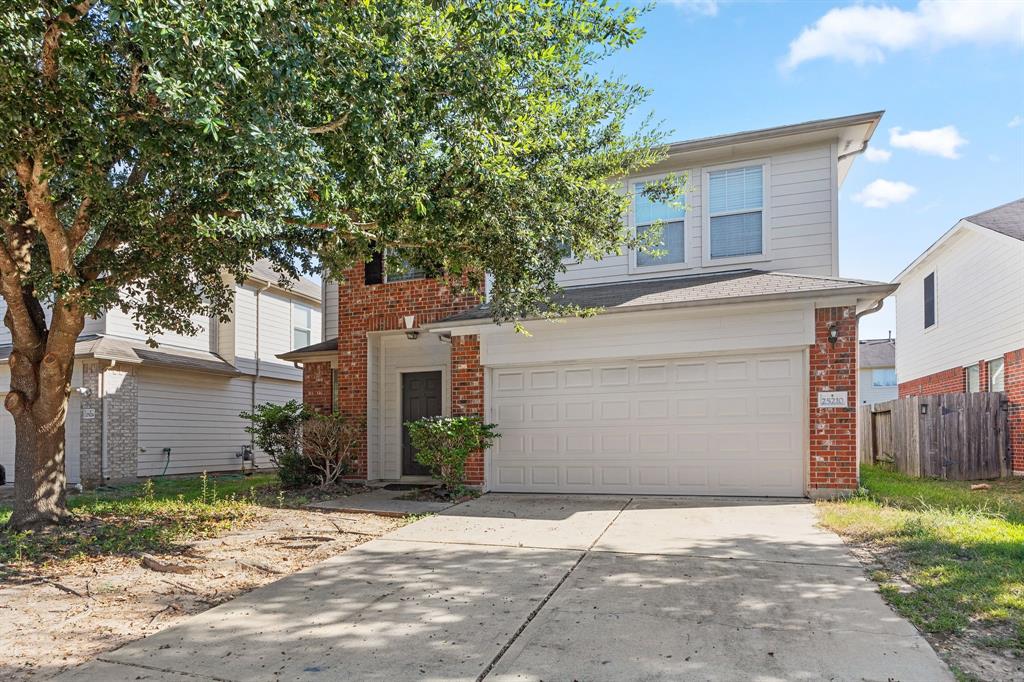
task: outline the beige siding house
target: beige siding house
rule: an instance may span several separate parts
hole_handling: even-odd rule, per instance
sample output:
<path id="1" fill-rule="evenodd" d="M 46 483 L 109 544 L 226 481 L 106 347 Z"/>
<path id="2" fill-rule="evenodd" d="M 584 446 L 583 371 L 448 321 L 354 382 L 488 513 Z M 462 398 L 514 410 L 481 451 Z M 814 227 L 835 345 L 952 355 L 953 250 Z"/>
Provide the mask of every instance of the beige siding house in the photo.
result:
<path id="1" fill-rule="evenodd" d="M 895 366 L 895 340 L 889 338 L 885 339 L 868 339 L 859 341 L 859 365 L 858 394 L 860 405 L 870 405 L 896 399 L 898 395 L 897 376 Z"/>
<path id="2" fill-rule="evenodd" d="M 279 276 L 264 263 L 258 263 L 246 283 L 236 285 L 231 319 L 227 324 L 206 318 L 193 319 L 201 330 L 195 337 L 169 333 L 155 335 L 156 349 L 146 345 L 146 335 L 137 329 L 132 319 L 116 309 L 88 322 L 79 340 L 66 433 L 68 481 L 87 484 L 155 475 L 238 470 L 242 467 L 241 453 L 252 441 L 239 414 L 265 402 L 281 403 L 302 398 L 302 372 L 291 363 L 279 360 L 275 355 L 321 341 L 320 285 L 305 279 L 286 288 L 279 286 Z M 9 413 L 0 410 L 0 461 L 11 483 L 14 469 L 14 428 Z M 0 332 L 0 396 L 9 389 L 10 376 L 6 361 L 10 348 L 10 333 L 4 326 Z M 256 451 L 255 464 L 267 464 Z"/>

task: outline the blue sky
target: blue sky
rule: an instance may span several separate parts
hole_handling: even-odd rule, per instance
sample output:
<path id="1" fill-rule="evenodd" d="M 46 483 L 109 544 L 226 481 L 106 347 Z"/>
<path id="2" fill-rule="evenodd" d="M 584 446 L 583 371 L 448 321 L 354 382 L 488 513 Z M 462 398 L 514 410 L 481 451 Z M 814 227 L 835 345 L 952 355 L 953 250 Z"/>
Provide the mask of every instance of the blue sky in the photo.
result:
<path id="1" fill-rule="evenodd" d="M 960 218 L 1024 196 L 1024 2 L 935 3 L 737 2 L 698 0 L 663 3 L 640 20 L 648 34 L 632 49 L 612 56 L 604 67 L 654 91 L 643 107 L 661 121 L 670 141 L 727 133 L 882 109 L 887 110 L 870 146 L 891 152 L 887 160 L 858 157 L 840 192 L 840 268 L 844 276 L 888 281 Z M 885 336 L 895 325 L 890 301 L 882 312 L 862 319 L 861 338 Z"/>

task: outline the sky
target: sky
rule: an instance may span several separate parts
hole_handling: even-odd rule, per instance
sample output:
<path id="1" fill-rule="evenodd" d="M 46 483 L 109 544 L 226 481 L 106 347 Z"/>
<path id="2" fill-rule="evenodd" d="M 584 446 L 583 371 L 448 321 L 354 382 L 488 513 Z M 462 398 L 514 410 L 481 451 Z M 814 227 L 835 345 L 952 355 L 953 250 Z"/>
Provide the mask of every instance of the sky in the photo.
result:
<path id="1" fill-rule="evenodd" d="M 609 57 L 602 69 L 653 90 L 636 117 L 652 112 L 670 142 L 878 110 L 886 112 L 870 143 L 871 153 L 857 158 L 839 193 L 840 275 L 888 282 L 961 218 L 1024 196 L 1024 0 L 865 3 L 805 2 L 735 2 L 724 0 L 664 1 L 640 19 L 647 32 L 637 45 Z M 881 338 L 896 332 L 891 298 L 881 312 L 862 318 L 860 338 Z"/>

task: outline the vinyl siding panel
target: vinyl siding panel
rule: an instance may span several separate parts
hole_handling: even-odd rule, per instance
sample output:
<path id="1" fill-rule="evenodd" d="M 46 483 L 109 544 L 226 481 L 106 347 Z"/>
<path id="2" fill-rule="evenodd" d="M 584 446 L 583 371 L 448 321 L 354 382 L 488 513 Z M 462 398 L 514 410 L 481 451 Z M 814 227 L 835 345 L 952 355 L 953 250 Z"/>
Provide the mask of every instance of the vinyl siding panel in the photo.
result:
<path id="1" fill-rule="evenodd" d="M 321 306 L 322 314 L 322 340 L 329 340 L 338 336 L 339 302 L 339 294 L 337 282 L 332 280 L 324 280 L 322 287 L 322 302 Z"/>
<path id="2" fill-rule="evenodd" d="M 292 364 L 277 359 L 276 355 L 293 350 L 293 313 L 294 299 L 284 294 L 272 291 L 263 291 L 259 296 L 259 317 L 260 375 L 281 379 L 301 380 L 301 371 Z M 257 300 L 256 289 L 247 285 L 236 290 L 235 320 L 235 334 L 236 367 L 245 374 L 256 373 L 256 308 Z M 322 324 L 320 310 L 312 305 L 311 334 L 311 343 L 317 343 L 321 340 Z"/>
<path id="3" fill-rule="evenodd" d="M 210 319 L 207 315 L 191 315 L 192 322 L 199 327 L 200 331 L 196 336 L 189 336 L 172 332 L 164 332 L 151 336 L 159 345 L 168 345 L 198 350 L 211 351 Z M 144 339 L 150 338 L 136 326 L 135 321 L 128 315 L 117 309 L 112 309 L 105 314 L 106 325 L 105 334 L 127 338 Z"/>
<path id="4" fill-rule="evenodd" d="M 858 396 L 860 404 L 872 404 L 898 399 L 898 386 L 884 387 L 876 387 L 872 385 L 872 369 L 859 369 Z"/>
<path id="5" fill-rule="evenodd" d="M 629 271 L 629 255 L 610 255 L 600 260 L 589 260 L 567 265 L 567 272 L 559 274 L 558 281 L 565 286 L 572 286 L 730 270 L 746 267 L 819 275 L 834 275 L 835 251 L 834 197 L 837 180 L 834 170 L 833 147 L 827 143 L 773 155 L 768 158 L 768 178 L 769 192 L 766 199 L 769 260 L 723 264 L 704 260 L 704 208 L 702 204 L 702 186 L 704 170 L 714 164 L 685 169 L 688 177 L 686 232 L 687 267 L 653 272 Z"/>
<path id="6" fill-rule="evenodd" d="M 897 329 L 896 368 L 900 383 L 945 370 L 999 357 L 1009 351 L 1024 348 L 1024 243 L 983 229 L 963 228 L 933 254 L 905 276 L 896 293 L 896 323 Z M 936 324 L 928 330 L 924 329 L 923 279 L 933 271 L 936 279 Z"/>
<path id="7" fill-rule="evenodd" d="M 138 440 L 139 444 L 138 472 L 141 477 L 162 474 L 165 465 L 164 448 L 171 447 L 171 459 L 166 473 L 173 474 L 236 470 L 240 468 L 241 461 L 236 455 L 243 445 L 250 443 L 250 436 L 245 431 L 247 422 L 238 415 L 253 408 L 252 380 L 247 377 L 228 377 L 142 368 L 139 372 Z M 262 378 L 258 381 L 256 389 L 256 404 L 267 402 L 282 403 L 292 399 L 301 401 L 301 383 Z M 265 467 L 269 465 L 263 453 L 257 452 L 257 464 Z"/>

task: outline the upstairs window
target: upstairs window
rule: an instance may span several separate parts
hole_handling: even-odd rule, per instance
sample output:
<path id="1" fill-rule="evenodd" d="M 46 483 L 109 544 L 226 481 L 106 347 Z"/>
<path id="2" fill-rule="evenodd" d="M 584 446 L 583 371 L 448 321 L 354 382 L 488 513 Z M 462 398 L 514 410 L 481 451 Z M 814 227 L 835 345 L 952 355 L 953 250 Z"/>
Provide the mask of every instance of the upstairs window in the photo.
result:
<path id="1" fill-rule="evenodd" d="M 679 202 L 663 202 L 653 201 L 643 194 L 645 183 L 635 183 L 634 188 L 635 193 L 634 206 L 634 216 L 637 236 L 641 237 L 653 230 L 660 228 L 660 240 L 650 243 L 649 249 L 635 252 L 636 267 L 641 268 L 679 264 L 685 263 L 685 207 Z"/>
<path id="2" fill-rule="evenodd" d="M 411 280 L 424 278 L 428 276 L 423 270 L 414 267 L 406 261 L 395 259 L 391 257 L 385 258 L 384 252 L 375 252 L 370 260 L 364 265 L 364 282 L 367 286 L 385 283 Z"/>
<path id="3" fill-rule="evenodd" d="M 1004 361 L 1002 357 L 988 362 L 989 380 L 989 390 L 993 392 L 1000 392 L 1005 390 L 1005 384 Z"/>
<path id="4" fill-rule="evenodd" d="M 872 387 L 893 387 L 897 386 L 896 373 L 894 368 L 878 368 L 872 370 Z"/>
<path id="5" fill-rule="evenodd" d="M 924 293 L 923 297 L 924 303 L 924 328 L 927 329 L 935 325 L 936 319 L 936 299 L 935 272 L 928 274 L 924 279 Z"/>
<path id="6" fill-rule="evenodd" d="M 747 256 L 764 255 L 764 165 L 752 165 L 743 167 L 709 171 L 707 175 L 709 228 L 710 238 L 709 255 L 711 259 L 741 258 Z"/>
<path id="7" fill-rule="evenodd" d="M 294 303 L 292 311 L 293 338 L 292 343 L 292 350 L 298 349 L 311 345 L 312 333 L 312 308 L 304 304 Z"/>

